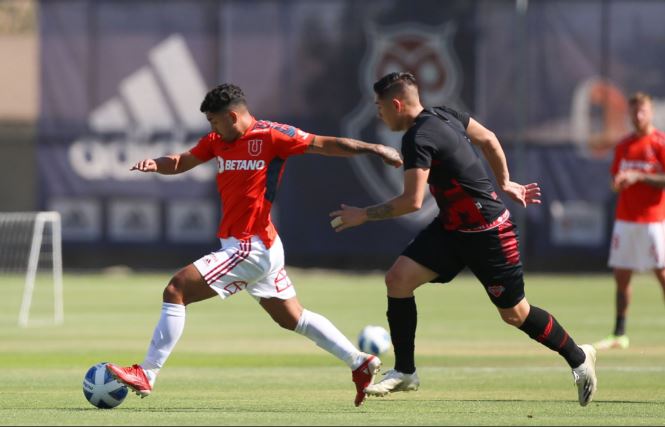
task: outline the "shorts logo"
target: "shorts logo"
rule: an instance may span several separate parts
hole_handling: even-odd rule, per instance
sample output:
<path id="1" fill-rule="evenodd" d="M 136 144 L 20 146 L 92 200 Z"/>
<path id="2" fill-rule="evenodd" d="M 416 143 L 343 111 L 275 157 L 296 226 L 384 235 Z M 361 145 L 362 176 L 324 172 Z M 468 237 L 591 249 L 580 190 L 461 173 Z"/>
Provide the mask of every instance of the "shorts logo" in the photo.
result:
<path id="1" fill-rule="evenodd" d="M 248 141 L 248 150 L 249 154 L 253 156 L 258 156 L 261 152 L 263 139 L 254 139 Z"/>
<path id="2" fill-rule="evenodd" d="M 204 262 L 208 265 L 209 265 L 214 262 L 217 262 L 218 260 L 217 256 L 215 254 L 211 254 L 209 255 L 204 257 Z"/>
<path id="3" fill-rule="evenodd" d="M 410 70 L 420 82 L 423 105 L 461 105 L 458 101 L 462 86 L 462 73 L 453 45 L 453 37 L 456 31 L 455 25 L 450 24 L 436 27 L 424 26 L 417 23 L 405 23 L 388 27 L 367 26 L 367 47 L 358 74 L 362 97 L 358 100 L 359 106 L 342 121 L 342 134 L 364 140 L 374 140 L 399 149 L 401 134 L 392 132 L 378 119 L 372 86 L 376 80 L 391 72 Z M 395 192 L 402 191 L 403 173 L 389 168 L 378 167 L 368 156 L 355 156 L 350 159 L 353 170 L 368 191 L 376 196 L 377 201 L 393 198 Z M 422 208 L 418 212 L 400 219 L 401 222 L 422 225 L 429 222 L 438 209 L 433 197 L 427 196 Z"/>
<path id="4" fill-rule="evenodd" d="M 241 291 L 247 287 L 247 282 L 243 281 L 234 281 L 225 286 L 224 289 L 229 295 L 233 295 L 236 293 Z"/>
<path id="5" fill-rule="evenodd" d="M 487 291 L 492 295 L 497 298 L 500 297 L 505 290 L 505 287 L 501 285 L 493 285 L 487 287 Z"/>
<path id="6" fill-rule="evenodd" d="M 287 289 L 292 286 L 292 284 L 284 268 L 282 268 L 278 273 L 276 277 L 274 282 L 275 286 L 277 292 L 281 292 Z"/>

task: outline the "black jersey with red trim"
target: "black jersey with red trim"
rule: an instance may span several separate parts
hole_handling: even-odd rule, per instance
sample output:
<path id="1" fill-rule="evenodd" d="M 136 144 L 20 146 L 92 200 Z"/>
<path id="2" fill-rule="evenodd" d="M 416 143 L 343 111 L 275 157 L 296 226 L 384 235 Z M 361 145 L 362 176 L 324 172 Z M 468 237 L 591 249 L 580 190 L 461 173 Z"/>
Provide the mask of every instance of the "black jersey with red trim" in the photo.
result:
<path id="1" fill-rule="evenodd" d="M 479 231 L 492 227 L 506 211 L 506 207 L 497 195 L 480 158 L 474 150 L 466 131 L 470 118 L 469 113 L 461 113 L 450 108 L 442 106 L 423 110 L 416 118 L 412 127 L 402 136 L 402 152 L 405 170 L 416 168 L 426 168 L 430 170 L 428 180 L 430 191 L 434 197 L 440 210 L 439 218 L 446 230 Z"/>

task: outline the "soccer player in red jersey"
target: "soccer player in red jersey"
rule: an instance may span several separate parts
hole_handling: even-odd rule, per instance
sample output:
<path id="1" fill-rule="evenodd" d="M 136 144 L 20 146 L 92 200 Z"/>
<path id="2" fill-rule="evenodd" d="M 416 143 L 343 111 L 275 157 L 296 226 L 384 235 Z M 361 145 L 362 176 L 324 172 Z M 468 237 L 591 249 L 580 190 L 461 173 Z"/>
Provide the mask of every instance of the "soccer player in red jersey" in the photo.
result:
<path id="1" fill-rule="evenodd" d="M 218 232 L 222 247 L 218 251 L 208 254 L 177 272 L 164 289 L 162 311 L 144 361 L 139 365 L 124 368 L 110 363 L 107 368 L 112 375 L 143 397 L 151 393 L 157 376 L 184 330 L 186 305 L 218 296 L 224 299 L 246 289 L 278 325 L 307 337 L 352 368 L 352 379 L 356 386 L 355 406 L 362 405 L 366 396 L 364 390 L 371 382 L 381 363 L 377 357 L 360 352 L 328 319 L 302 307 L 284 267 L 284 254 L 282 244 L 270 217 L 271 207 L 287 160 L 290 156 L 307 153 L 346 157 L 364 153 L 377 155 L 390 165 L 398 168 L 403 164 L 399 153 L 391 147 L 344 138 L 314 135 L 288 125 L 255 119 L 250 113 L 242 90 L 233 84 L 222 84 L 207 93 L 200 109 L 206 116 L 213 130 L 188 152 L 138 162 L 131 170 L 169 174 L 182 173 L 215 158 L 218 167 L 217 184 L 222 204 L 222 217 Z"/>
<path id="2" fill-rule="evenodd" d="M 642 271 L 653 270 L 665 294 L 665 191 L 665 134 L 653 126 L 652 98 L 644 92 L 637 92 L 629 100 L 631 120 L 635 131 L 616 146 L 611 171 L 613 178 L 613 189 L 619 193 L 615 215 L 615 221 L 608 264 L 613 268 L 616 285 L 616 312 L 614 333 L 593 345 L 599 349 L 619 348 L 626 349 L 629 345 L 629 340 L 626 334 L 626 317 L 632 293 L 630 282 L 634 270 Z"/>
<path id="3" fill-rule="evenodd" d="M 420 209 L 428 186 L 440 209 L 439 215 L 412 240 L 387 273 L 388 308 L 387 313 L 395 355 L 395 367 L 386 373 L 382 381 L 365 389 L 368 395 L 382 396 L 392 392 L 416 390 L 420 383 L 416 371 L 414 355 L 417 314 L 414 292 L 419 286 L 429 282 L 447 283 L 451 281 L 467 266 L 479 280 L 503 320 L 562 356 L 571 368 L 578 391 L 578 401 L 583 407 L 591 401 L 596 390 L 595 349 L 589 345 L 578 345 L 550 313 L 527 302 L 516 226 L 504 204 L 496 193 L 479 157 L 472 148 L 472 144 L 478 146 L 489 163 L 502 191 L 523 206 L 540 203 L 540 187 L 535 183 L 524 185 L 511 181 L 504 153 L 496 136 L 469 115 L 447 107 L 422 108 L 416 81 L 411 73 L 391 73 L 376 82 L 374 88 L 380 118 L 394 131 L 404 131 L 401 148 L 404 160 L 404 190 L 402 194 L 384 203 L 364 208 L 343 205 L 341 209 L 330 214 L 337 219 L 337 232 L 366 222 L 394 218 Z"/>

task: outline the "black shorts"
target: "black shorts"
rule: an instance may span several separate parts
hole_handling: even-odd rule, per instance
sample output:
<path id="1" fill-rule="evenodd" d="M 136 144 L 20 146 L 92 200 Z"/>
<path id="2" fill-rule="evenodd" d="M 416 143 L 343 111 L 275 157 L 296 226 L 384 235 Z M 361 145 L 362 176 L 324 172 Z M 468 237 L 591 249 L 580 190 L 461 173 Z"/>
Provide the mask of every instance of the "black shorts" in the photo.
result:
<path id="1" fill-rule="evenodd" d="M 522 265 L 520 259 L 517 227 L 510 218 L 496 228 L 480 232 L 462 232 L 445 230 L 437 218 L 416 236 L 403 252 L 403 255 L 432 270 L 440 275 L 431 282 L 447 283 L 451 281 L 467 266 L 483 285 L 493 304 L 500 308 L 512 308 L 525 297 Z"/>

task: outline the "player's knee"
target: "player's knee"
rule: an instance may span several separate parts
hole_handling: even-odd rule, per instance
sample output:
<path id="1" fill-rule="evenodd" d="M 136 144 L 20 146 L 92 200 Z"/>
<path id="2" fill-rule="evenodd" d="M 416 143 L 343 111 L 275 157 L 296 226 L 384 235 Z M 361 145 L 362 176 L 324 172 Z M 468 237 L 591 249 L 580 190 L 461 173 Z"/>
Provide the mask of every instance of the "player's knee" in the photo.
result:
<path id="1" fill-rule="evenodd" d="M 183 305 L 186 303 L 183 288 L 184 290 L 184 281 L 177 273 L 165 288 L 163 294 L 163 301 L 168 303 L 179 304 Z"/>
<path id="2" fill-rule="evenodd" d="M 167 303 L 178 304 L 182 304 L 182 293 L 173 282 L 170 282 L 165 288 L 163 292 L 163 302 Z"/>
<path id="3" fill-rule="evenodd" d="M 389 291 L 394 290 L 400 289 L 403 285 L 404 281 L 402 275 L 398 271 L 394 269 L 390 269 L 385 276 L 385 282 L 386 286 Z"/>
<path id="4" fill-rule="evenodd" d="M 413 291 L 417 288 L 418 284 L 409 281 L 407 277 L 397 269 L 390 269 L 385 277 L 385 281 L 388 296 L 398 298 L 405 298 L 413 296 Z"/>
<path id="5" fill-rule="evenodd" d="M 500 317 L 501 317 L 503 321 L 509 325 L 516 327 L 520 327 L 523 323 L 524 319 L 519 316 L 518 313 L 500 313 Z"/>

